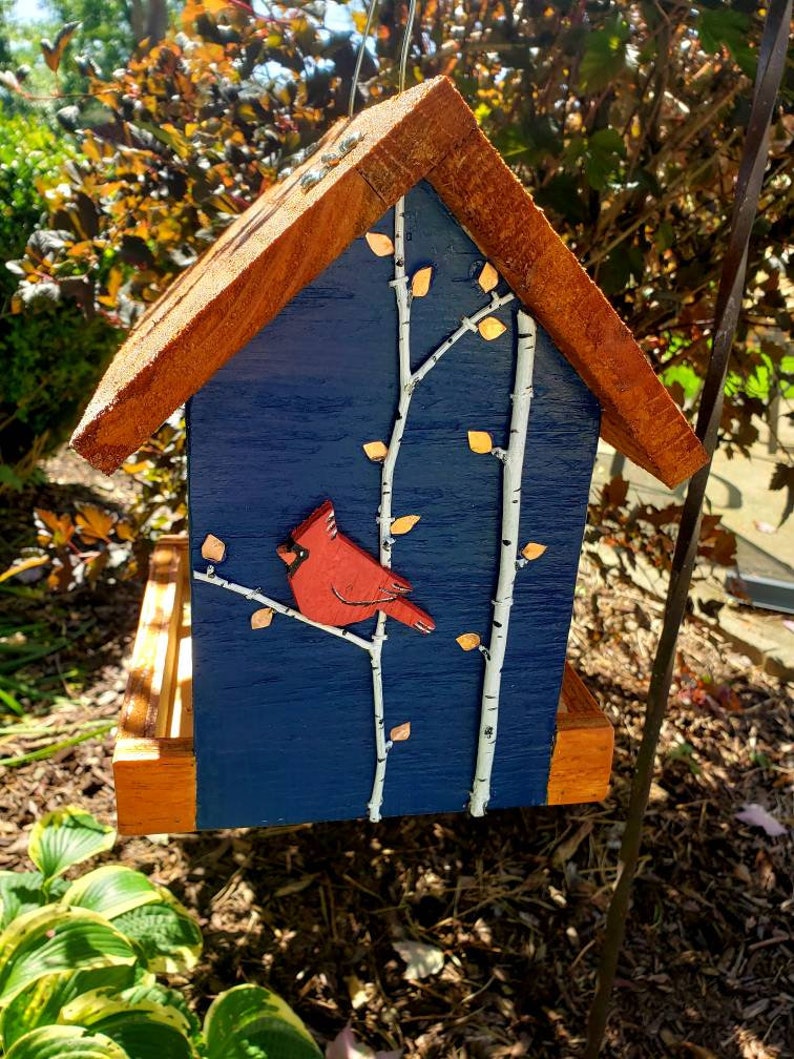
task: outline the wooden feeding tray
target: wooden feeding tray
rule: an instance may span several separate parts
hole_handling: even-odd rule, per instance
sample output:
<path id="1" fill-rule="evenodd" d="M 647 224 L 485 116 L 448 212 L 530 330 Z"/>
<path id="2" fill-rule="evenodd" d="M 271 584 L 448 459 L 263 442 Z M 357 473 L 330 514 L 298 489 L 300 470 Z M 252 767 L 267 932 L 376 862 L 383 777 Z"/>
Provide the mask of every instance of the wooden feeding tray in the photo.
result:
<path id="1" fill-rule="evenodd" d="M 161 538 L 152 557 L 113 761 L 119 832 L 127 835 L 190 831 L 196 829 L 196 766 L 193 743 L 189 554 L 187 537 L 174 535 Z M 608 790 L 613 748 L 613 728 L 571 666 L 566 663 L 557 718 L 557 729 L 547 788 L 547 805 L 601 801 Z"/>

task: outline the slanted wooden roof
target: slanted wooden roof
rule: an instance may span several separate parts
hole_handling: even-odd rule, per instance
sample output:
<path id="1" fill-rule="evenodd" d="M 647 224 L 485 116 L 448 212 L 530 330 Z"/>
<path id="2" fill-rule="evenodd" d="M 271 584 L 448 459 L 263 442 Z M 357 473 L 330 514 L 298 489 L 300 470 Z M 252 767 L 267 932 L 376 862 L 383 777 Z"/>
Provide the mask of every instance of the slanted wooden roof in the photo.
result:
<path id="1" fill-rule="evenodd" d="M 178 278 L 140 322 L 113 360 L 72 439 L 73 447 L 100 470 L 111 473 L 183 402 L 202 387 L 216 371 L 419 180 L 427 180 L 598 398 L 603 410 L 602 433 L 607 440 L 670 487 L 690 476 L 705 462 L 705 452 L 625 326 L 478 127 L 468 106 L 446 78 L 436 78 L 336 125 L 322 140 L 319 150 L 284 182 L 274 185 L 224 232 L 203 258 Z M 318 159 L 355 133 L 362 138 L 313 188 L 301 187 L 301 177 L 321 164 Z"/>

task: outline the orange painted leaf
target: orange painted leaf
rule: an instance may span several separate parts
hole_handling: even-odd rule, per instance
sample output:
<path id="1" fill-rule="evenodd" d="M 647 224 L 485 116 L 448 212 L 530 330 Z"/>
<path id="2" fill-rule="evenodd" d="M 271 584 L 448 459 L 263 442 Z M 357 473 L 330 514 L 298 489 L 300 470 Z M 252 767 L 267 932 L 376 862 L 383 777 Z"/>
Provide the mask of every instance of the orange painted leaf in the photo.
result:
<path id="1" fill-rule="evenodd" d="M 475 649 L 481 645 L 481 637 L 476 633 L 472 632 L 468 632 L 462 634 L 456 638 L 456 642 L 458 643 L 462 650 L 467 652 Z"/>
<path id="2" fill-rule="evenodd" d="M 394 252 L 394 245 L 391 238 L 387 235 L 374 232 L 367 232 L 365 238 L 370 248 L 377 256 L 381 257 L 389 255 Z"/>
<path id="3" fill-rule="evenodd" d="M 493 448 L 493 443 L 490 433 L 483 431 L 468 431 L 468 444 L 471 451 L 480 454 L 490 453 Z"/>
<path id="4" fill-rule="evenodd" d="M 547 549 L 546 545 L 534 542 L 529 542 L 522 548 L 521 555 L 529 561 L 535 560 L 544 554 Z"/>
<path id="5" fill-rule="evenodd" d="M 224 541 L 212 534 L 207 534 L 202 544 L 201 551 L 202 557 L 207 560 L 213 562 L 223 562 L 226 552 L 226 546 Z"/>
<path id="6" fill-rule="evenodd" d="M 391 533 L 395 535 L 404 535 L 411 531 L 421 518 L 419 515 L 407 515 L 398 518 L 393 521 L 391 525 Z"/>
<path id="7" fill-rule="evenodd" d="M 368 458 L 374 462 L 382 462 L 388 453 L 388 447 L 380 440 L 367 442 L 363 445 L 363 449 Z"/>
<path id="8" fill-rule="evenodd" d="M 256 610 L 251 616 L 250 621 L 251 628 L 255 630 L 269 627 L 272 622 L 275 611 L 270 606 Z"/>
<path id="9" fill-rule="evenodd" d="M 394 742 L 406 741 L 410 738 L 411 732 L 411 722 L 406 722 L 392 728 L 389 734 L 389 738 Z"/>
<path id="10" fill-rule="evenodd" d="M 86 543 L 94 543 L 100 541 L 107 542 L 115 521 L 114 516 L 92 505 L 87 505 L 78 510 L 75 520 L 79 534 Z"/>
<path id="11" fill-rule="evenodd" d="M 478 330 L 481 336 L 487 341 L 491 341 L 502 335 L 507 329 L 506 325 L 495 317 L 485 317 L 478 325 Z"/>
<path id="12" fill-rule="evenodd" d="M 490 262 L 486 262 L 478 278 L 478 282 L 482 290 L 487 293 L 493 290 L 498 284 L 500 277 L 498 272 Z"/>
<path id="13" fill-rule="evenodd" d="M 433 266 L 428 266 L 418 270 L 413 276 L 411 280 L 411 291 L 413 296 L 418 298 L 426 296 L 429 291 L 433 275 Z"/>

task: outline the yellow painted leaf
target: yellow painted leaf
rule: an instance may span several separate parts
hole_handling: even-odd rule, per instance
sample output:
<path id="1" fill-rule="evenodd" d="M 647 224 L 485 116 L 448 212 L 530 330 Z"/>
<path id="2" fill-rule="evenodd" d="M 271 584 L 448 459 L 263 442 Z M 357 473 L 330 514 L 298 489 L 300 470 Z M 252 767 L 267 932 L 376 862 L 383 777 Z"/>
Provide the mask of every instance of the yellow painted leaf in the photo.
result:
<path id="1" fill-rule="evenodd" d="M 462 634 L 456 638 L 456 641 L 463 650 L 468 652 L 475 649 L 480 646 L 481 640 L 480 636 L 477 633 L 470 632 Z"/>
<path id="2" fill-rule="evenodd" d="M 528 542 L 521 551 L 522 556 L 529 561 L 535 560 L 544 554 L 547 549 L 547 546 L 536 542 Z"/>
<path id="3" fill-rule="evenodd" d="M 367 442 L 363 445 L 363 449 L 368 458 L 374 462 L 382 462 L 385 458 L 388 452 L 388 447 L 380 440 Z"/>
<path id="4" fill-rule="evenodd" d="M 493 290 L 498 284 L 500 277 L 498 272 L 490 262 L 486 262 L 478 278 L 478 282 L 482 290 L 487 293 Z"/>
<path id="5" fill-rule="evenodd" d="M 255 630 L 269 627 L 273 619 L 274 611 L 270 606 L 256 610 L 251 616 L 250 621 L 251 628 Z"/>
<path id="6" fill-rule="evenodd" d="M 224 541 L 212 534 L 207 534 L 202 544 L 201 553 L 203 558 L 212 562 L 221 562 L 225 559 L 226 546 Z"/>
<path id="7" fill-rule="evenodd" d="M 411 722 L 406 722 L 392 728 L 389 734 L 389 738 L 394 742 L 406 741 L 410 738 L 411 732 Z"/>
<path id="8" fill-rule="evenodd" d="M 430 288 L 433 274 L 433 269 L 431 265 L 418 270 L 413 276 L 411 280 L 411 291 L 413 296 L 417 298 L 426 296 Z"/>
<path id="9" fill-rule="evenodd" d="M 484 431 L 468 431 L 468 443 L 471 451 L 480 454 L 490 453 L 493 448 L 493 444 L 492 439 L 489 433 Z"/>
<path id="10" fill-rule="evenodd" d="M 393 521 L 391 525 L 391 533 L 395 535 L 404 535 L 411 531 L 413 527 L 417 524 L 421 517 L 418 515 L 407 515 L 398 518 Z"/>
<path id="11" fill-rule="evenodd" d="M 394 244 L 389 236 L 384 234 L 372 232 L 367 232 L 365 238 L 370 248 L 377 256 L 381 257 L 389 255 L 394 252 Z"/>
<path id="12" fill-rule="evenodd" d="M 478 330 L 480 334 L 485 340 L 490 341 L 496 339 L 507 330 L 506 325 L 495 317 L 486 317 L 478 324 Z"/>
<path id="13" fill-rule="evenodd" d="M 75 520 L 80 536 L 88 543 L 94 543 L 98 541 L 107 542 L 115 520 L 113 515 L 93 505 L 87 505 L 78 510 Z"/>

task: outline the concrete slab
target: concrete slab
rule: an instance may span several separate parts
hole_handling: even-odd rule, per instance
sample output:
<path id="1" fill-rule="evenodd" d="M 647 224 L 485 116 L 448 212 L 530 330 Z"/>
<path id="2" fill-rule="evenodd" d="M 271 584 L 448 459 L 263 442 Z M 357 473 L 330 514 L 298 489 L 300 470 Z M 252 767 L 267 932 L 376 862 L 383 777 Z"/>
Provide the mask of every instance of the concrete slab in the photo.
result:
<path id="1" fill-rule="evenodd" d="M 769 453 L 769 432 L 766 424 L 758 422 L 760 437 L 752 449 L 750 458 L 737 455 L 730 459 L 723 450 L 716 454 L 707 491 L 707 510 L 721 515 L 724 524 L 737 535 L 738 566 L 741 573 L 773 578 L 794 591 L 794 515 L 780 527 L 785 501 L 783 492 L 771 492 L 769 485 L 775 463 L 794 459 L 794 422 L 782 417 L 775 435 L 780 447 L 776 453 Z M 730 642 L 769 673 L 785 681 L 794 680 L 794 632 L 785 621 L 782 613 L 745 606 L 728 596 L 724 583 L 725 571 L 714 571 L 692 587 L 693 600 L 718 600 L 724 603 L 715 625 Z M 619 474 L 630 482 L 630 498 L 660 507 L 672 502 L 682 502 L 686 486 L 671 491 L 601 442 L 592 483 L 592 497 L 615 475 Z M 666 578 L 646 564 L 639 563 L 636 575 L 638 585 L 658 596 L 666 594 Z"/>

